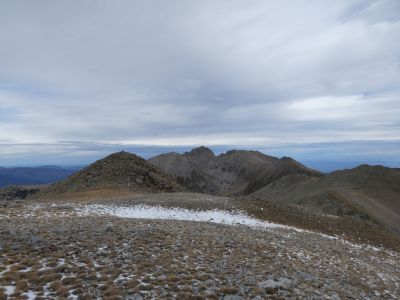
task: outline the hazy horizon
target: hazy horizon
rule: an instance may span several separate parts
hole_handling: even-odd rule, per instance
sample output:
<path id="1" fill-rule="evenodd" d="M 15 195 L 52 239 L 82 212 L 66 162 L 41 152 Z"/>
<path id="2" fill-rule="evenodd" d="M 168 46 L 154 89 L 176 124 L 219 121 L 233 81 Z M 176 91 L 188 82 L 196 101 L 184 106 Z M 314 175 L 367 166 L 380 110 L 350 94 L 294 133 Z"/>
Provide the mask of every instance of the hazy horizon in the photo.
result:
<path id="1" fill-rule="evenodd" d="M 203 145 L 209 148 L 217 155 L 230 150 L 252 150 L 259 151 L 265 154 L 278 157 L 289 156 L 308 166 L 323 172 L 329 172 L 342 169 L 355 167 L 362 164 L 377 165 L 382 165 L 388 167 L 399 167 L 400 165 L 396 150 L 400 147 L 400 143 L 385 143 L 386 151 L 392 150 L 393 156 L 387 156 L 384 162 L 378 152 L 377 156 L 371 155 L 370 149 L 374 149 L 376 145 L 370 143 L 363 146 L 360 151 L 359 146 L 360 142 L 354 144 L 344 143 L 328 144 L 292 145 L 290 146 L 286 145 L 267 147 L 260 147 L 225 145 L 221 146 L 209 145 Z M 87 155 L 74 156 L 76 155 L 64 156 L 56 153 L 45 156 L 38 155 L 32 161 L 32 154 L 28 155 L 22 154 L 15 160 L 5 160 L 4 157 L 0 158 L 0 167 L 28 167 L 51 166 L 59 166 L 67 168 L 72 167 L 85 166 L 112 153 L 120 151 L 127 151 L 148 159 L 157 155 L 169 152 L 176 152 L 181 154 L 201 145 L 195 145 L 175 147 L 174 146 L 124 145 L 103 145 L 103 149 L 97 145 L 85 144 L 83 148 Z M 335 157 L 330 156 L 330 148 L 341 148 L 342 152 L 337 152 Z"/>

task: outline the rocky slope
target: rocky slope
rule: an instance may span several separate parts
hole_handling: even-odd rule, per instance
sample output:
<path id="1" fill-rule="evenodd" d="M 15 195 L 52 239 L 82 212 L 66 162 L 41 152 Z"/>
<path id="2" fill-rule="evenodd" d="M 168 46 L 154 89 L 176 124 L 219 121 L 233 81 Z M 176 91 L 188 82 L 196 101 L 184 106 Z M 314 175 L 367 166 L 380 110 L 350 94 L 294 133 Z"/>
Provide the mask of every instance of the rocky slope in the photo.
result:
<path id="1" fill-rule="evenodd" d="M 291 174 L 306 174 L 309 176 L 320 176 L 321 174 L 300 164 L 292 159 L 286 158 L 281 159 L 263 154 L 257 151 L 237 150 L 232 150 L 217 156 L 209 149 L 205 147 L 199 147 L 181 155 L 176 153 L 170 153 L 164 154 L 151 158 L 149 161 L 167 173 L 173 176 L 178 182 L 187 187 L 190 191 L 224 195 L 233 195 L 248 194 L 283 176 Z"/>
<path id="2" fill-rule="evenodd" d="M 36 193 L 40 190 L 41 186 L 8 186 L 0 190 L 0 201 L 4 200 L 5 201 L 9 201 L 19 199 L 24 199 L 35 194 Z"/>
<path id="3" fill-rule="evenodd" d="M 66 193 L 94 191 L 95 190 L 121 190 L 133 192 L 172 192 L 185 190 L 179 185 L 172 178 L 139 156 L 125 152 L 118 152 L 110 155 L 103 159 L 97 161 L 84 169 L 57 183 L 51 185 L 41 190 L 38 197 L 48 195 L 62 195 Z"/>
<path id="4" fill-rule="evenodd" d="M 121 205 L 128 209 L 134 209 L 133 202 L 119 203 L 111 200 L 107 203 L 76 204 L 69 202 L 41 202 L 28 200 L 19 206 L 0 210 L 0 247 L 2 254 L 0 258 L 0 299 L 62 299 L 220 299 L 224 300 L 265 299 L 397 299 L 400 295 L 400 285 L 399 252 L 369 245 L 352 243 L 339 237 L 334 237 L 290 227 L 275 226 L 259 227 L 217 224 L 213 220 L 198 222 L 178 220 L 133 219 L 100 212 L 96 205 L 109 205 L 109 212 L 113 213 Z M 146 194 L 147 200 L 166 205 L 182 202 L 191 205 L 195 202 L 205 209 L 220 208 L 229 209 L 230 204 L 223 198 L 202 195 L 178 194 Z"/>
<path id="5" fill-rule="evenodd" d="M 302 175 L 295 175 L 287 176 L 273 182 L 259 190 L 253 193 L 253 195 L 268 200 L 300 205 L 318 210 L 327 214 L 340 215 L 354 215 L 366 219 L 373 219 L 385 225 L 391 230 L 400 234 L 400 169 L 363 165 L 353 169 L 338 171 L 325 175 L 319 178 Z"/>

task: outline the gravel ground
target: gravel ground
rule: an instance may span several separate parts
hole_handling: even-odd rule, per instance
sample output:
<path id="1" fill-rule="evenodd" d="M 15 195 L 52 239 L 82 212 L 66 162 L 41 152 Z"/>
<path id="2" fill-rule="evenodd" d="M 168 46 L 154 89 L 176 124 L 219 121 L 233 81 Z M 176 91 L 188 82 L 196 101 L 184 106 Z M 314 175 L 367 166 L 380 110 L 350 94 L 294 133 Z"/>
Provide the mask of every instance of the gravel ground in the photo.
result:
<path id="1" fill-rule="evenodd" d="M 27 202 L 0 209 L 0 299 L 157 299 L 161 298 L 196 299 L 344 299 L 348 298 L 395 299 L 400 298 L 400 256 L 398 252 L 363 244 L 359 245 L 318 233 L 287 228 L 259 228 L 242 225 L 227 225 L 208 222 L 138 219 L 122 218 L 105 214 L 83 214 L 82 209 L 89 203 L 49 203 L 34 204 Z M 181 198 L 169 200 L 187 209 L 233 209 L 225 198 L 218 198 L 213 204 L 192 206 L 196 201 L 185 201 Z M 118 205 L 130 206 L 142 204 L 138 199 L 132 202 L 119 202 Z M 160 199 L 148 197 L 146 204 L 156 204 Z M 105 200 L 97 204 L 106 205 Z"/>

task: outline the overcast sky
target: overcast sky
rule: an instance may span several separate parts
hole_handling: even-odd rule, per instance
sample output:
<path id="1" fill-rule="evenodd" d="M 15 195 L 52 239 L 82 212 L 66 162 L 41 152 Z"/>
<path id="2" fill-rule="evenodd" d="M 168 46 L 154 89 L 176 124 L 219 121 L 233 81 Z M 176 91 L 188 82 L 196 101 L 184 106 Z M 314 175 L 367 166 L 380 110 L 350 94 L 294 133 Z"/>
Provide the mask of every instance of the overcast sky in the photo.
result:
<path id="1" fill-rule="evenodd" d="M 141 145 L 183 148 L 203 144 L 219 149 L 226 147 L 245 147 L 270 151 L 279 156 L 291 154 L 302 159 L 337 159 L 345 155 L 347 159 L 400 165 L 400 0 L 365 1 L 353 0 L 315 1 L 311 0 L 175 1 L 82 1 L 0 1 L 0 165 L 47 163 L 82 163 L 119 149 L 137 149 L 134 145 Z M 364 154 L 350 159 L 356 153 Z"/>

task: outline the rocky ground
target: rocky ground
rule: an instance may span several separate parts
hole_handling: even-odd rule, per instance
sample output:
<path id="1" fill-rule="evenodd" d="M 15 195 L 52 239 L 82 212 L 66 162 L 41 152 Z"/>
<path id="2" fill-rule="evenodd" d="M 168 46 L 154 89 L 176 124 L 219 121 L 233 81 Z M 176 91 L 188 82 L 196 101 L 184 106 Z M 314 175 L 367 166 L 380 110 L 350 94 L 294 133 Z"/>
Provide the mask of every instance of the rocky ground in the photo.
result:
<path id="1" fill-rule="evenodd" d="M 239 206 L 225 198 L 217 198 L 193 194 L 162 194 L 158 195 L 138 195 L 130 201 L 125 198 L 106 201 L 90 200 L 72 202 L 30 201 L 16 203 L 0 209 L 0 299 L 157 299 L 161 298 L 196 299 L 344 299 L 348 298 L 395 299 L 400 297 L 400 252 L 363 244 L 357 244 L 315 232 L 276 226 L 253 227 L 242 225 L 230 225 L 205 222 L 122 218 L 90 209 L 94 205 L 100 204 L 106 207 L 133 207 L 138 204 L 171 206 L 194 210 L 219 210 L 234 211 Z"/>

